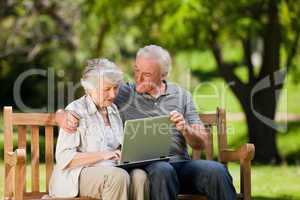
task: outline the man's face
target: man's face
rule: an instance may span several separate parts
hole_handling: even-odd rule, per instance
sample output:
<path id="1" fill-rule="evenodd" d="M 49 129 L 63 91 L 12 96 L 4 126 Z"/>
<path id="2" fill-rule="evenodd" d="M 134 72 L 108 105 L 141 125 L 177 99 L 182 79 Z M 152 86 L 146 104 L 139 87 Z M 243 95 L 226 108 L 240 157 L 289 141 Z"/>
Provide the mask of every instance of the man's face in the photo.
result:
<path id="1" fill-rule="evenodd" d="M 151 58 L 146 58 L 142 56 L 140 56 L 136 58 L 134 71 L 134 75 L 136 86 L 136 88 L 137 92 L 142 93 L 149 93 L 157 91 L 159 91 L 159 88 L 164 77 L 157 61 Z"/>

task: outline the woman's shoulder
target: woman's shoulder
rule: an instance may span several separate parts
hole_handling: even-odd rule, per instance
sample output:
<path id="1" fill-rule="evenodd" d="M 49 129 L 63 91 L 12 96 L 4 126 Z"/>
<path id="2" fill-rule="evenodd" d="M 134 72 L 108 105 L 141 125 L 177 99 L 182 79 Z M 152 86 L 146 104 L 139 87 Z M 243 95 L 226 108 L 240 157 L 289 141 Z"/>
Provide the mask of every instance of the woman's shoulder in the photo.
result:
<path id="1" fill-rule="evenodd" d="M 86 95 L 83 96 L 75 100 L 68 104 L 65 108 L 65 110 L 74 112 L 80 117 L 84 117 L 87 112 L 87 104 Z"/>

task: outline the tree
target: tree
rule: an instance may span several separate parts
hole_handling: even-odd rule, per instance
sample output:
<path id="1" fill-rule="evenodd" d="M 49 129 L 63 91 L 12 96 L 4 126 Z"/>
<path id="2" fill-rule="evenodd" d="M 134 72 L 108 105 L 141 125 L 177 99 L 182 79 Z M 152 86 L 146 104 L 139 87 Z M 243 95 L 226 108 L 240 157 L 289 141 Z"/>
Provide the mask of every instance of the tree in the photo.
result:
<path id="1" fill-rule="evenodd" d="M 67 52 L 73 52 L 77 47 L 73 35 L 72 24 L 76 17 L 66 17 L 74 14 L 71 9 L 63 13 L 60 11 L 65 8 L 67 4 L 41 0 L 35 1 L 7 1 L 5 0 L 0 2 L 0 28 L 1 32 L 0 39 L 0 84 L 6 86 L 1 91 L 1 96 L 0 105 L 14 105 L 13 88 L 15 81 L 19 75 L 29 69 L 36 68 L 47 70 L 48 67 L 67 65 L 72 61 L 71 57 L 66 56 L 62 59 L 61 55 Z M 22 97 L 27 105 L 38 107 L 45 105 L 47 97 L 47 78 L 38 76 L 31 79 L 26 80 L 22 86 Z M 72 9 L 72 4 L 67 6 Z M 36 98 L 37 95 L 41 98 Z"/>
<path id="2" fill-rule="evenodd" d="M 105 57 L 112 58 L 112 55 L 118 55 L 116 49 L 118 42 L 113 40 L 113 34 L 115 29 L 119 27 L 117 24 L 121 20 L 124 13 L 121 11 L 128 5 L 127 1 L 110 1 L 106 0 L 100 1 L 86 1 L 82 0 L 68 1 L 29 0 L 23 1 L 16 1 L 2 0 L 0 4 L 0 84 L 7 86 L 1 90 L 0 95 L 4 97 L 0 99 L 0 105 L 14 105 L 13 88 L 15 81 L 20 74 L 30 69 L 35 68 L 46 70 L 51 69 L 55 72 L 55 80 L 64 81 L 70 81 L 77 83 L 81 76 L 82 68 L 84 68 L 86 60 L 95 57 Z M 47 105 L 47 78 L 40 76 L 34 77 L 32 76 L 22 83 L 21 95 L 26 105 L 36 108 Z M 74 99 L 64 95 L 65 102 L 69 99 Z M 56 74 L 66 74 L 62 77 Z M 57 108 L 53 108 L 48 111 L 53 111 Z M 54 95 L 58 95 L 56 90 Z M 59 107 L 64 106 L 60 103 Z M 75 92 L 79 94 L 80 90 Z"/>

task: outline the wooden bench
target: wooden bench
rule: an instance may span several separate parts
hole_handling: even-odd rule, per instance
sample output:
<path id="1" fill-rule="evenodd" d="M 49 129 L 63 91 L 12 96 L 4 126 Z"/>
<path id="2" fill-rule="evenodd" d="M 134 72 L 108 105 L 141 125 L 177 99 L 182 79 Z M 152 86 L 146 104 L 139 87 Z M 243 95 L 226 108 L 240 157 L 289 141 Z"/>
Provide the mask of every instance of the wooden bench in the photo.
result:
<path id="1" fill-rule="evenodd" d="M 54 165 L 54 126 L 56 126 L 54 113 L 13 113 L 12 107 L 4 107 L 4 156 L 5 172 L 4 195 L 4 200 L 21 200 L 25 199 L 36 200 L 41 199 L 48 191 L 48 186 L 45 191 L 41 191 L 40 188 L 41 181 L 39 171 L 40 149 L 40 145 L 39 137 L 41 136 L 40 127 L 44 127 L 45 147 L 45 183 L 47 187 Z M 225 111 L 217 108 L 217 112 L 213 114 L 200 114 L 202 120 L 206 125 L 209 132 L 209 145 L 205 150 L 206 159 L 213 160 L 213 141 L 212 128 L 216 127 L 218 137 L 219 161 L 226 166 L 229 161 L 240 162 L 240 190 L 239 199 L 249 200 L 251 195 L 251 161 L 254 155 L 254 146 L 251 144 L 245 144 L 235 151 L 227 149 L 226 118 Z M 27 129 L 28 127 L 30 131 L 31 162 L 30 164 L 31 174 L 31 191 L 26 190 L 26 159 L 26 145 Z M 198 195 L 188 195 L 180 194 L 177 199 L 194 200 L 203 200 L 208 198 Z M 18 142 L 18 147 L 14 151 L 13 144 L 13 127 L 16 126 Z M 199 159 L 201 151 L 193 151 L 192 154 L 193 159 Z M 92 200 L 89 198 L 66 198 L 69 200 Z"/>

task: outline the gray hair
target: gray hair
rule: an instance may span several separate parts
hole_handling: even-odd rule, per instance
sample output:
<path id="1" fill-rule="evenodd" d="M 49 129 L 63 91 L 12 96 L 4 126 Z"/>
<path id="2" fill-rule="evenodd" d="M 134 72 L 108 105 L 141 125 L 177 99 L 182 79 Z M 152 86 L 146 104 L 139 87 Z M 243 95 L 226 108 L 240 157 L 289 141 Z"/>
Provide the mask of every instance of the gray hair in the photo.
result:
<path id="1" fill-rule="evenodd" d="M 149 45 L 139 49 L 137 53 L 136 58 L 137 58 L 141 56 L 142 57 L 155 59 L 158 63 L 159 64 L 162 71 L 167 76 L 171 68 L 171 58 L 169 52 L 161 47 L 156 45 Z"/>
<path id="2" fill-rule="evenodd" d="M 98 58 L 96 59 L 92 59 L 87 61 L 87 65 L 83 73 L 83 75 L 81 79 L 81 84 L 85 91 L 98 89 L 99 85 L 103 79 L 104 79 L 108 80 L 114 84 L 117 84 L 118 86 L 122 83 L 123 79 L 123 73 L 117 65 L 107 59 L 102 58 Z"/>

